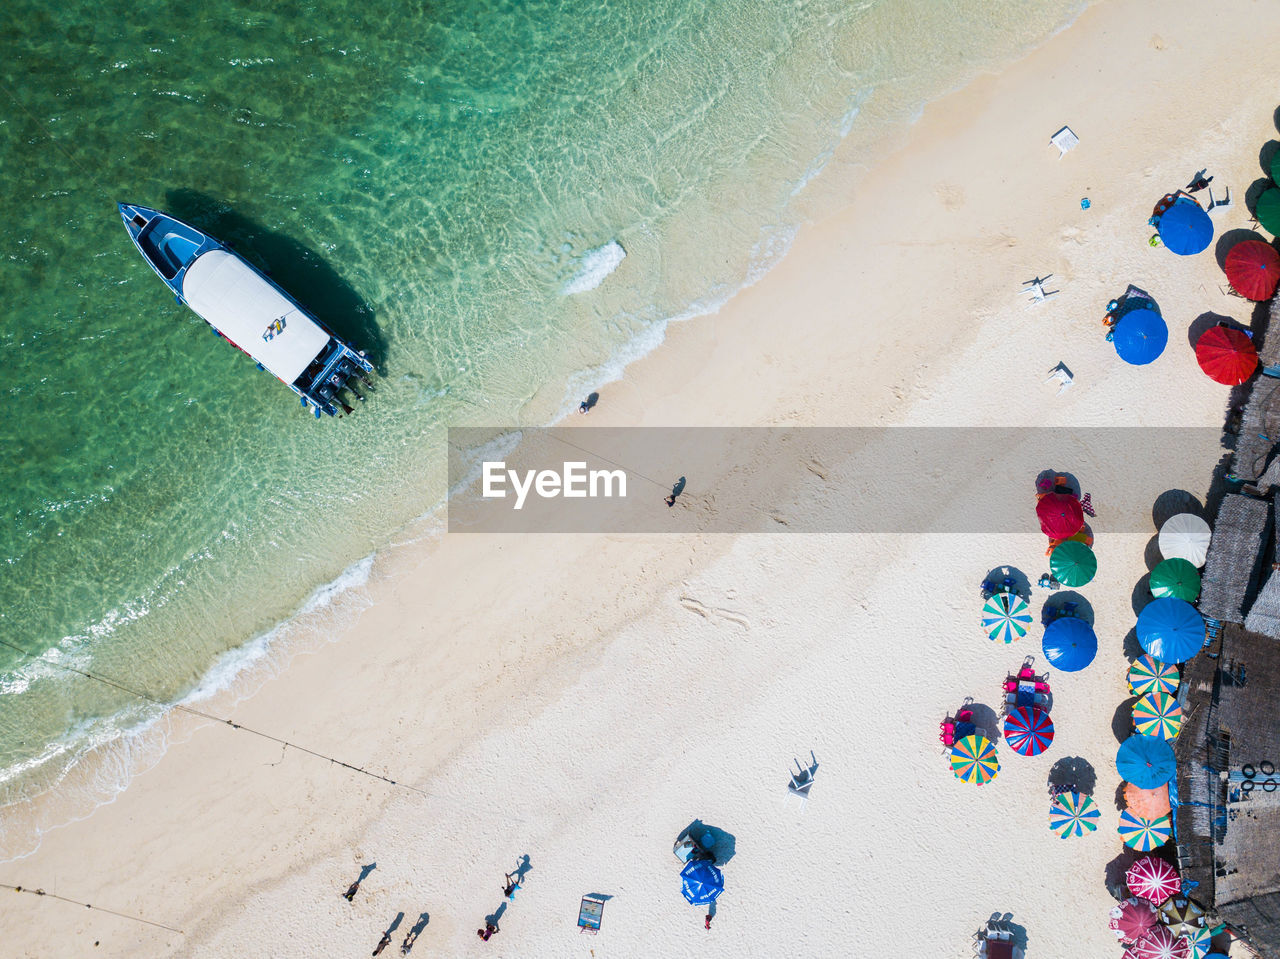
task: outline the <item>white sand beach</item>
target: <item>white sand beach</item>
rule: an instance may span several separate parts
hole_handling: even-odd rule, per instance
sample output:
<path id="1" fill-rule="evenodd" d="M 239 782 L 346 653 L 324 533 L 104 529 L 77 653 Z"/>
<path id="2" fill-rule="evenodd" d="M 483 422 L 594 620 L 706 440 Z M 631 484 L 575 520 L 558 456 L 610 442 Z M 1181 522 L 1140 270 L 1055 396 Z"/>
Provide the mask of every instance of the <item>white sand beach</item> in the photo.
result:
<path id="1" fill-rule="evenodd" d="M 938 740 L 938 721 L 969 697 L 998 711 L 1000 682 L 1030 654 L 1043 669 L 1039 628 L 1011 647 L 990 643 L 978 627 L 982 576 L 1003 564 L 1035 577 L 1047 567 L 1031 484 L 1009 511 L 1027 517 L 1024 535 L 441 536 L 383 550 L 353 612 L 314 624 L 323 639 L 242 701 L 229 694 L 201 707 L 413 786 L 400 789 L 223 726 L 178 716 L 167 754 L 112 803 L 46 836 L 36 853 L 0 867 L 0 878 L 184 930 L 181 935 L 57 901 L 10 895 L 0 926 L 6 956 L 366 956 L 401 911 L 388 956 L 423 912 L 430 917 L 410 956 L 727 956 L 972 955 L 972 932 L 995 911 L 1026 930 L 1028 959 L 1120 955 L 1107 923 L 1106 864 L 1117 856 L 1113 716 L 1125 696 L 1123 639 L 1136 621 L 1131 599 L 1154 528 L 1115 513 L 1118 492 L 1090 484 L 1089 463 L 1042 463 L 1078 475 L 1094 499 L 1099 577 L 1081 590 L 1094 610 L 1101 649 L 1082 673 L 1052 673 L 1056 739 L 1045 755 L 1025 759 L 1002 747 L 1000 777 L 980 787 L 955 780 Z M 1132 463 L 1133 482 L 1148 505 L 1165 490 L 1207 491 L 1229 391 L 1199 372 L 1186 329 L 1208 311 L 1248 323 L 1253 304 L 1227 295 L 1214 248 L 1187 258 L 1148 245 L 1150 207 L 1204 166 L 1236 202 L 1214 219 L 1217 235 L 1249 226 L 1244 193 L 1262 175 L 1257 151 L 1274 138 L 1280 56 L 1280 3 L 1232 0 L 1215 5 L 1117 0 L 1096 5 L 1027 58 L 932 103 L 905 137 L 867 167 L 839 156 L 822 176 L 830 213 L 801 231 L 785 261 L 716 314 L 671 327 L 664 345 L 602 389 L 599 409 L 569 425 L 1206 426 L 1205 441 L 1166 476 Z M 696 818 L 731 833 L 737 841 L 712 929 L 682 897 L 672 841 Z M 1171 330 L 1166 353 L 1148 367 L 1126 366 L 1103 336 L 1105 304 L 1132 282 L 1156 296 Z M 1095 768 L 1099 832 L 1063 841 L 1047 830 L 1046 775 L 1056 759 L 1079 756 Z M 526 854 L 531 868 L 488 943 L 474 933 L 502 903 L 502 877 Z M 784 793 L 789 765 L 813 751 L 821 767 L 804 808 Z M 582 936 L 574 925 L 581 896 L 608 895 L 599 936 Z M 1059 294 L 1036 306 L 1017 293 L 1023 280 L 1050 272 Z M 1082 139 L 1062 160 L 1048 139 L 1065 123 Z M 1063 395 L 1043 380 L 1061 360 L 1076 379 Z M 695 507 L 714 492 L 714 481 L 692 482 L 683 499 Z M 962 495 L 980 497 L 984 477 L 956 477 Z M 373 861 L 353 903 L 339 895 Z"/>

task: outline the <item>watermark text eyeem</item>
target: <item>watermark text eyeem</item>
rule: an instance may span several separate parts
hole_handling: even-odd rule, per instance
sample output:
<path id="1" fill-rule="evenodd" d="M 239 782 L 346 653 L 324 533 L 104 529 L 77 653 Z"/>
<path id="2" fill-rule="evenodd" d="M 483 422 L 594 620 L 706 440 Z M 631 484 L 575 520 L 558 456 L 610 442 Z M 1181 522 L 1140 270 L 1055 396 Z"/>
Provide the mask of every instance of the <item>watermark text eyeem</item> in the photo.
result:
<path id="1" fill-rule="evenodd" d="M 507 469 L 505 461 L 485 461 L 482 467 L 482 495 L 484 499 L 504 498 L 509 494 L 506 488 L 509 483 L 515 495 L 514 510 L 520 510 L 531 490 L 540 498 L 548 499 L 557 497 L 574 498 L 627 497 L 627 478 L 624 470 L 588 470 L 585 462 L 564 462 L 560 471 L 548 469 L 519 471 Z"/>

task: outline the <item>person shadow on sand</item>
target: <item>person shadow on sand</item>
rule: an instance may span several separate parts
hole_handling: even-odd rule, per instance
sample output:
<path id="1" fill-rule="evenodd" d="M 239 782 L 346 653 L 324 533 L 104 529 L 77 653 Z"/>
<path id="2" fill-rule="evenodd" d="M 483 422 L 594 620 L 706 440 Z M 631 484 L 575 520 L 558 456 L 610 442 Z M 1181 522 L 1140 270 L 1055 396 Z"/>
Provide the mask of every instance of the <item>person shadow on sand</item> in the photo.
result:
<path id="1" fill-rule="evenodd" d="M 677 497 L 681 495 L 685 488 L 686 484 L 686 478 L 682 475 L 674 485 L 670 494 L 665 498 L 664 502 L 669 508 L 674 506 Z"/>

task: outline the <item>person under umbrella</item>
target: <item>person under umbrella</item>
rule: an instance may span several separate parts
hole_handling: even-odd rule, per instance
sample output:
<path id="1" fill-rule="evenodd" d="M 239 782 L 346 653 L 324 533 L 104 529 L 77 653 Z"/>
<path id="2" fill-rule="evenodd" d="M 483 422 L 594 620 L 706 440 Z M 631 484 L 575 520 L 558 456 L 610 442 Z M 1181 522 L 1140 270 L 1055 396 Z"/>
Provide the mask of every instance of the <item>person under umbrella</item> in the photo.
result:
<path id="1" fill-rule="evenodd" d="M 713 903 L 724 890 L 723 873 L 708 859 L 691 859 L 681 871 L 682 885 L 682 893 L 689 903 L 695 905 L 705 905 Z"/>

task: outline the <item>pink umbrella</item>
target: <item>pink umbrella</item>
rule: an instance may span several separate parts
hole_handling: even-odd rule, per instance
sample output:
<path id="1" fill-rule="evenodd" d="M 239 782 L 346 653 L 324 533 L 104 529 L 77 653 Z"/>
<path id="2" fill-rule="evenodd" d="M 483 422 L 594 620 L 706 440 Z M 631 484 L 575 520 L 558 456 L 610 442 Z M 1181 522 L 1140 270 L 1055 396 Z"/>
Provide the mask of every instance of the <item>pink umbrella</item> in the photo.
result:
<path id="1" fill-rule="evenodd" d="M 1191 949 L 1189 941 L 1185 937 L 1175 936 L 1166 926 L 1156 926 L 1146 936 L 1130 947 L 1126 954 L 1136 959 L 1190 959 Z"/>
<path id="2" fill-rule="evenodd" d="M 1165 860 L 1155 856 L 1148 855 L 1137 860 L 1126 872 L 1126 881 L 1131 894 L 1147 900 L 1157 906 L 1180 891 L 1180 882 L 1176 869 Z"/>
<path id="3" fill-rule="evenodd" d="M 1122 943 L 1129 944 L 1139 940 L 1158 924 L 1158 917 L 1155 909 L 1149 902 L 1136 897 L 1132 897 L 1112 908 L 1108 925 Z"/>

